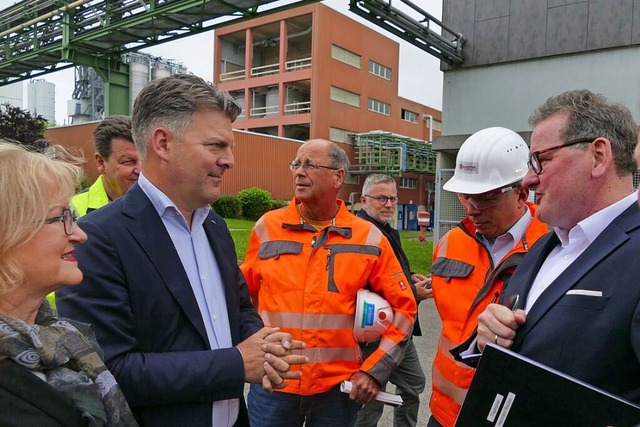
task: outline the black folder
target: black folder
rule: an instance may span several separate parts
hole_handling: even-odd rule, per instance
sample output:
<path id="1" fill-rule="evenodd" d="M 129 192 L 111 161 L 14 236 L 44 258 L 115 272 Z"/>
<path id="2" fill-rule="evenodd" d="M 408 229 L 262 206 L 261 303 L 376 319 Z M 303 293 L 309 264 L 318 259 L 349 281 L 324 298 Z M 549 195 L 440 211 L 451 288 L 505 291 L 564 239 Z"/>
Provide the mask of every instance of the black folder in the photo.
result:
<path id="1" fill-rule="evenodd" d="M 550 426 L 603 427 L 608 426 L 627 427 L 640 425 L 640 407 L 619 397 L 595 387 L 499 346 L 488 344 L 483 353 L 473 380 L 456 422 L 455 427 L 530 427 Z"/>

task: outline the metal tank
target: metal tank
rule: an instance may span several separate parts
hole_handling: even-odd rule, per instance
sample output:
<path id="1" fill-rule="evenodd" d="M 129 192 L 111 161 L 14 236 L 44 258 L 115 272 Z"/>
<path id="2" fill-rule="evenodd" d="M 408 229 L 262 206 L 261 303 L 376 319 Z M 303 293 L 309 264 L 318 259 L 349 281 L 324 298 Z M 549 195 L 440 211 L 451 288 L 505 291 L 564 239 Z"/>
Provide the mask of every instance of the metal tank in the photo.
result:
<path id="1" fill-rule="evenodd" d="M 50 123 L 55 123 L 55 84 L 41 79 L 38 80 L 31 80 L 28 85 L 28 101 L 27 105 L 30 112 L 35 115 L 41 115 Z"/>

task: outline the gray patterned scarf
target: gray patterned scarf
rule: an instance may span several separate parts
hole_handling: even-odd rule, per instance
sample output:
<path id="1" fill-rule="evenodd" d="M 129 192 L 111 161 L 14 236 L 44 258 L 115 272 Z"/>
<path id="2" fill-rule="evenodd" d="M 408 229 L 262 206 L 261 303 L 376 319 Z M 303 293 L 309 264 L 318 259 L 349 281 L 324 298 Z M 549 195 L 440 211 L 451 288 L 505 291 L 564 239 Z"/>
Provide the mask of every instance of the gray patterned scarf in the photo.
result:
<path id="1" fill-rule="evenodd" d="M 111 373 L 107 369 L 92 343 L 69 322 L 53 317 L 49 303 L 45 300 L 39 309 L 35 323 L 31 325 L 17 319 L 0 314 L 0 358 L 8 357 L 28 369 L 45 374 L 47 383 L 64 395 L 70 398 L 81 413 L 83 418 L 90 427 L 113 426 L 123 427 L 138 426 L 120 389 Z"/>

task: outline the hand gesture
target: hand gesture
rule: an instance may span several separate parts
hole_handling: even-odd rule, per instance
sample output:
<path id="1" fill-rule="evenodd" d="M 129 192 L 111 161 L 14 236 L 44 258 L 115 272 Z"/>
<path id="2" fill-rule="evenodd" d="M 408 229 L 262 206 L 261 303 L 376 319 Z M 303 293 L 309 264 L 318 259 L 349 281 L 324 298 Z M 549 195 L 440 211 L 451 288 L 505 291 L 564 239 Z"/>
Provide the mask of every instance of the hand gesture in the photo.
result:
<path id="1" fill-rule="evenodd" d="M 478 317 L 477 342 L 478 349 L 482 352 L 488 342 L 492 342 L 503 347 L 508 348 L 512 346 L 518 327 L 526 322 L 526 313 L 520 309 L 513 311 L 509 308 L 499 304 L 489 304 L 485 310 Z"/>
<path id="2" fill-rule="evenodd" d="M 245 382 L 261 384 L 265 390 L 269 392 L 276 388 L 281 388 L 287 385 L 285 379 L 298 379 L 301 375 L 301 371 L 290 371 L 290 365 L 308 363 L 308 358 L 298 354 L 293 354 L 291 350 L 299 350 L 304 348 L 304 343 L 292 339 L 291 335 L 280 331 L 276 328 L 265 327 L 236 346 L 242 355 L 245 374 Z"/>

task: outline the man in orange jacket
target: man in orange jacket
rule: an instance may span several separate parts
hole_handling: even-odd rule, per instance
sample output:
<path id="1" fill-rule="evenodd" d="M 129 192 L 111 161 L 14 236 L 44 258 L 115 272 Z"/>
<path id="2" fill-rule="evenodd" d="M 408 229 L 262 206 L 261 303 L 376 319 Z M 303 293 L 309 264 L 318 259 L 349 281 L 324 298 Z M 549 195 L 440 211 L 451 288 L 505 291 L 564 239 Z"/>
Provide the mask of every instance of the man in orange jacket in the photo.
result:
<path id="1" fill-rule="evenodd" d="M 265 324 L 279 328 L 307 344 L 302 353 L 309 357 L 309 363 L 301 367 L 302 379 L 288 381 L 289 385 L 275 393 L 267 394 L 259 387 L 251 387 L 248 398 L 251 425 L 264 427 L 337 426 L 352 426 L 361 405 L 372 401 L 393 370 L 402 359 L 411 334 L 417 307 L 407 278 L 388 241 L 376 226 L 349 213 L 344 203 L 336 197 L 350 167 L 346 153 L 335 144 L 325 140 L 310 140 L 302 145 L 290 165 L 295 180 L 295 196 L 288 207 L 266 213 L 256 224 L 251 234 L 247 252 L 241 269 L 246 279 L 250 294 Z M 393 320 L 388 330 L 382 334 L 378 348 L 364 361 L 353 333 L 357 291 L 367 286 L 387 300 L 394 312 Z M 346 380 L 352 381 L 350 394 L 340 392 L 340 384 Z"/>
<path id="2" fill-rule="evenodd" d="M 550 230 L 535 217 L 536 206 L 527 202 L 528 192 L 520 184 L 527 171 L 528 148 L 522 137 L 508 129 L 495 127 L 482 130 L 474 134 L 463 143 L 456 158 L 456 166 L 453 178 L 444 185 L 443 189 L 456 193 L 467 215 L 458 225 L 438 241 L 434 249 L 431 274 L 434 300 L 442 321 L 442 329 L 432 371 L 431 417 L 427 427 L 453 426 L 474 374 L 474 369 L 455 361 L 449 351 L 471 336 L 477 326 L 477 317 L 490 302 L 498 300 L 500 292 L 531 245 Z"/>

